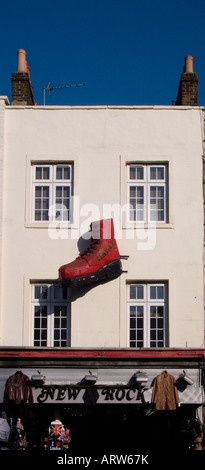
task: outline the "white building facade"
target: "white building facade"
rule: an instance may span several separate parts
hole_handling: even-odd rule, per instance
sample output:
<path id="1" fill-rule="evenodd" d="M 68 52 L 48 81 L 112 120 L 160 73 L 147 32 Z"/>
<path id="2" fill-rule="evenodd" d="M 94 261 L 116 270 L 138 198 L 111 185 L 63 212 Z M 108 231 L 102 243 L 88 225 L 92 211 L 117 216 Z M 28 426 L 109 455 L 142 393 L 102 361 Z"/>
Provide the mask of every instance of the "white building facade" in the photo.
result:
<path id="1" fill-rule="evenodd" d="M 6 97 L 1 97 L 1 259 L 1 281 L 0 346 L 24 347 L 121 348 L 204 348 L 203 268 L 203 153 L 202 110 L 197 107 L 69 107 L 9 106 Z M 75 259 L 89 241 L 86 237 L 91 221 L 113 217 L 116 237 L 120 255 L 129 257 L 121 260 L 123 271 L 120 277 L 109 282 L 61 291 L 58 282 L 58 270 L 60 266 Z"/>

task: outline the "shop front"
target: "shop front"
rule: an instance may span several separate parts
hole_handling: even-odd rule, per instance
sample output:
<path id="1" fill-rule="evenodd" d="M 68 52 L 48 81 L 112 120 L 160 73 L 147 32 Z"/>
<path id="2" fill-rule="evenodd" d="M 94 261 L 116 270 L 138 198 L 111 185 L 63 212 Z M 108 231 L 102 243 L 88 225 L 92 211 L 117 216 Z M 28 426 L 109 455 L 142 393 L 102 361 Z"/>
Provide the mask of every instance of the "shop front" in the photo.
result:
<path id="1" fill-rule="evenodd" d="M 65 451 L 70 455 L 133 455 L 142 452 L 154 452 L 169 449 L 176 451 L 202 450 L 204 446 L 204 421 L 203 417 L 204 395 L 204 351 L 163 350 L 159 351 L 138 350 L 49 350 L 10 350 L 3 348 L 0 353 L 0 447 L 12 450 L 27 450 L 46 452 L 57 450 Z"/>

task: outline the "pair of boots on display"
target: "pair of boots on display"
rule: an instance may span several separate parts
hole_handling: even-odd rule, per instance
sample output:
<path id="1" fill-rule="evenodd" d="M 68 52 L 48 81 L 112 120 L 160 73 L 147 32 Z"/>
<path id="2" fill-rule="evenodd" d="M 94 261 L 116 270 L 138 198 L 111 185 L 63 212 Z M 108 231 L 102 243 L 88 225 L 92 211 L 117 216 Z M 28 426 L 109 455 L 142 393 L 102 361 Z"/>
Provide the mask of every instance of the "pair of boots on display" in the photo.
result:
<path id="1" fill-rule="evenodd" d="M 78 286 L 100 281 L 109 280 L 116 278 L 122 273 L 122 269 L 119 252 L 114 235 L 114 228 L 113 219 L 105 219 L 96 222 L 92 222 L 90 228 L 91 234 L 89 247 L 73 261 L 60 267 L 59 270 L 59 279 L 62 284 L 70 286 Z"/>

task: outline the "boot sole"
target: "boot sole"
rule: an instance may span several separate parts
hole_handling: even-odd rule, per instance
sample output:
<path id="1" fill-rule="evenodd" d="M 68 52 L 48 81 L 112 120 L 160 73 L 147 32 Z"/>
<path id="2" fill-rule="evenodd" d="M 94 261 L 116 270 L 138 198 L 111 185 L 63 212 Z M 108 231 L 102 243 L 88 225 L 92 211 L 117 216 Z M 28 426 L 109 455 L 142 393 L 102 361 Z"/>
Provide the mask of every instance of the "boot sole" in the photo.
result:
<path id="1" fill-rule="evenodd" d="M 121 262 L 120 260 L 116 260 L 112 262 L 99 269 L 99 270 L 94 273 L 84 276 L 77 277 L 69 279 L 62 279 L 61 278 L 60 283 L 65 286 L 73 286 L 73 287 L 94 283 L 100 281 L 109 280 L 114 279 L 120 276 L 122 272 L 122 267 Z"/>

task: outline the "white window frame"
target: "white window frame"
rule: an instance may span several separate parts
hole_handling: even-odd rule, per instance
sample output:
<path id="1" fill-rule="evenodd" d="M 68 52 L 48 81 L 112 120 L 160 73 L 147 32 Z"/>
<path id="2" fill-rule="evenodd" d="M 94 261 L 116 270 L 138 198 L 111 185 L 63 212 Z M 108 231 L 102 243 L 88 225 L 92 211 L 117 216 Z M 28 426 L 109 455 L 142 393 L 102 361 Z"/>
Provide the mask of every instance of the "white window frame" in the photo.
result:
<path id="1" fill-rule="evenodd" d="M 69 288 L 62 289 L 58 284 L 52 283 L 47 283 L 39 282 L 31 284 L 32 296 L 32 345 L 35 347 L 70 347 L 71 329 L 71 311 L 70 292 Z M 46 344 L 42 344 L 41 332 L 42 330 L 41 326 L 36 328 L 40 333 L 40 338 L 38 341 L 41 344 L 37 344 L 37 339 L 35 340 L 35 307 L 43 307 L 47 307 L 47 329 L 46 327 L 47 335 Z M 66 315 L 63 317 L 66 318 L 67 323 L 66 327 L 57 327 L 56 330 L 54 326 L 55 316 L 55 307 L 63 307 L 66 311 Z M 46 289 L 48 294 L 47 298 L 37 298 L 35 295 L 35 288 Z M 66 338 L 55 339 L 55 331 L 65 331 L 66 328 Z M 55 298 L 55 289 L 57 288 L 60 295 L 59 298 Z M 62 345 L 60 343 L 62 341 L 66 343 Z M 59 344 L 55 344 L 57 341 Z"/>
<path id="2" fill-rule="evenodd" d="M 159 347 L 161 348 L 168 347 L 168 286 L 167 282 L 136 282 L 131 283 L 127 284 L 127 310 L 128 326 L 127 330 L 128 332 L 128 347 L 137 348 L 141 347 L 146 348 L 155 348 Z M 161 339 L 156 339 L 156 344 L 154 345 L 155 340 L 151 336 L 151 307 L 156 308 L 163 307 L 163 340 Z M 130 328 L 130 324 L 131 308 L 129 307 L 134 307 L 136 310 L 139 306 L 143 308 L 143 337 L 139 345 L 140 340 L 137 339 L 137 328 Z M 142 287 L 143 291 L 143 298 L 135 299 L 131 298 L 130 293 L 130 287 Z M 163 288 L 164 295 L 163 298 L 159 298 L 155 299 L 151 298 L 150 293 L 152 287 Z M 131 339 L 131 330 L 135 331 L 136 335 L 136 339 Z M 158 332 L 162 330 L 162 328 L 159 327 L 155 329 L 152 324 L 152 331 L 156 330 Z M 156 323 L 161 318 L 156 315 Z M 130 343 L 132 342 L 134 343 L 135 340 L 135 345 Z"/>
<path id="3" fill-rule="evenodd" d="M 127 209 L 127 223 L 143 224 L 146 223 L 156 223 L 156 225 L 163 225 L 168 223 L 168 165 L 165 163 L 157 163 L 135 163 L 127 164 L 127 202 L 128 200 Z M 156 220 L 156 218 L 151 217 L 151 213 L 153 210 L 151 203 L 151 187 L 162 188 L 164 189 L 164 195 L 163 199 L 164 203 L 164 216 L 162 220 Z M 143 208 L 139 208 L 138 210 L 145 212 L 143 219 L 137 218 L 137 207 L 132 209 L 136 211 L 136 218 L 131 219 L 130 198 L 130 188 L 132 187 L 136 189 L 142 187 L 144 192 L 143 199 Z M 152 168 L 163 169 L 164 171 L 164 178 L 152 179 L 150 174 Z M 130 168 L 143 169 L 143 178 L 130 178 Z"/>
<path id="4" fill-rule="evenodd" d="M 71 163 L 57 162 L 50 164 L 42 162 L 36 162 L 32 164 L 32 223 L 39 225 L 44 225 L 48 224 L 53 221 L 72 222 L 72 206 L 73 184 L 73 166 Z M 43 218 L 37 219 L 36 216 L 36 211 L 43 211 L 43 209 L 36 209 L 36 200 L 35 195 L 37 186 L 40 188 L 45 187 L 49 189 L 49 195 L 48 208 L 45 208 L 45 212 L 48 212 L 48 218 L 44 219 Z M 57 197 L 56 195 L 56 191 L 58 187 L 63 188 L 69 188 L 69 208 L 67 208 L 60 203 L 60 208 L 56 202 Z M 49 179 L 36 179 L 36 168 L 49 168 Z M 62 178 L 62 179 L 57 178 L 56 174 L 57 168 L 69 168 L 70 172 L 70 178 L 66 179 Z M 68 209 L 69 213 L 69 216 L 62 217 L 63 212 L 65 215 Z"/>

